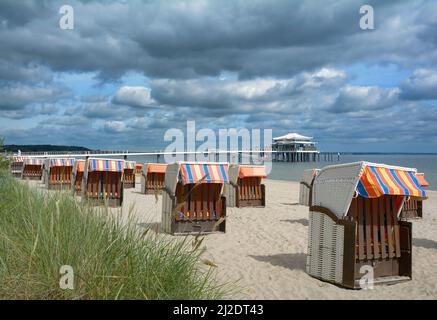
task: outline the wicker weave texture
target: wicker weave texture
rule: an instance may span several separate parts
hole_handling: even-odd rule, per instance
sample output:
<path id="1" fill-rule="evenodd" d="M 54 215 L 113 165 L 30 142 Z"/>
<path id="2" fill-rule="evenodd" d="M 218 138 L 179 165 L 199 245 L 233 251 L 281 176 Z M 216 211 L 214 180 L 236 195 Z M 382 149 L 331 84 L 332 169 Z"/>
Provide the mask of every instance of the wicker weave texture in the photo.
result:
<path id="1" fill-rule="evenodd" d="M 307 267 L 306 265 L 307 273 L 315 277 L 328 281 L 336 283 L 342 283 L 343 275 L 343 263 L 344 241 L 344 227 L 335 223 L 329 216 L 318 212 L 310 212 L 309 219 L 309 237 L 308 244 Z"/>

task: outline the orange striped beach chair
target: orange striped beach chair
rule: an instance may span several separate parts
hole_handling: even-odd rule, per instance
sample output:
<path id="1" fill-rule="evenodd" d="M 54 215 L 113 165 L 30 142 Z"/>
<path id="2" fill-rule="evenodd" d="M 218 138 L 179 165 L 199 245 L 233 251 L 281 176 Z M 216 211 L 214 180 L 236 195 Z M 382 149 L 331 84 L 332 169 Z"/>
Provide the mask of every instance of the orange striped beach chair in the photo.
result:
<path id="1" fill-rule="evenodd" d="M 22 179 L 27 180 L 41 180 L 43 175 L 44 160 L 39 158 L 27 158 L 24 160 L 22 173 L 21 175 Z"/>
<path id="2" fill-rule="evenodd" d="M 267 177 L 266 173 L 265 166 L 253 165 L 243 165 L 231 164 L 229 167 L 229 182 L 225 187 L 225 194 L 228 207 L 265 207 L 266 196 L 265 191 L 265 186 L 262 182 L 262 179 Z"/>
<path id="3" fill-rule="evenodd" d="M 71 182 L 72 172 L 75 161 L 75 159 L 71 158 L 59 158 L 57 159 L 46 159 L 44 169 L 44 181 L 47 189 L 51 190 L 70 189 L 71 187 Z"/>
<path id="4" fill-rule="evenodd" d="M 157 163 L 147 163 L 143 165 L 143 169 L 141 177 L 141 193 L 148 194 L 161 194 L 165 187 L 165 173 L 167 168 L 167 164 Z"/>
<path id="5" fill-rule="evenodd" d="M 24 164 L 25 157 L 21 156 L 13 156 L 12 159 L 10 167 L 11 173 L 14 177 L 21 177 L 22 172 Z"/>
<path id="6" fill-rule="evenodd" d="M 76 195 L 81 195 L 83 178 L 85 165 L 86 161 L 84 160 L 80 159 L 76 160 L 73 167 L 71 183 L 71 189 L 73 193 L 73 195 L 78 194 Z"/>
<path id="7" fill-rule="evenodd" d="M 342 286 L 355 289 L 363 288 L 365 284 L 361 282 L 363 275 L 371 272 L 374 284 L 388 284 L 411 280 L 412 272 L 412 224 L 399 218 L 407 197 L 426 199 L 426 194 L 416 177 L 414 169 L 364 162 L 329 166 L 321 169 L 313 184 L 313 200 L 309 215 L 309 227 L 307 265 L 307 273 L 314 277 Z"/>
<path id="8" fill-rule="evenodd" d="M 173 164 L 168 164 L 165 175 L 165 189 L 163 193 L 162 218 L 161 228 L 164 232 L 177 235 L 186 234 L 196 234 L 218 232 L 224 233 L 226 224 L 226 200 L 223 194 L 224 183 L 228 183 L 228 163 L 190 162 L 180 162 Z"/>
<path id="9" fill-rule="evenodd" d="M 135 188 L 135 170 L 136 162 L 134 161 L 125 161 L 125 167 L 123 175 L 123 182 L 124 188 Z"/>
<path id="10" fill-rule="evenodd" d="M 85 165 L 82 182 L 82 199 L 86 199 L 92 203 L 97 204 L 107 204 L 113 207 L 121 206 L 123 201 L 123 173 L 125 166 L 125 160 L 111 159 L 90 158 L 86 160 Z"/>
<path id="11" fill-rule="evenodd" d="M 421 198 L 411 196 L 410 195 L 405 202 L 403 209 L 401 213 L 401 217 L 407 219 L 412 219 L 423 218 L 423 202 Z M 415 173 L 416 177 L 419 183 L 423 188 L 428 187 L 429 187 L 429 183 L 426 181 L 424 173 Z"/>
<path id="12" fill-rule="evenodd" d="M 142 173 L 143 168 L 143 164 L 139 163 L 138 162 L 135 166 L 135 174 L 137 175 L 141 175 Z"/>

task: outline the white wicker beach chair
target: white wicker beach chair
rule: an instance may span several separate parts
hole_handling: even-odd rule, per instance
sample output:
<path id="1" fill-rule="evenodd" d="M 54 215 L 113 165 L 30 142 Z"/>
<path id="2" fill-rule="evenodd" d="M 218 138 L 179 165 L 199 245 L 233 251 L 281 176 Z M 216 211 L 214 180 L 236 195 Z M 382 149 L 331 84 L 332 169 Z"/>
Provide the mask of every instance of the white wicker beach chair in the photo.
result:
<path id="1" fill-rule="evenodd" d="M 364 266 L 373 268 L 374 283 L 392 283 L 411 279 L 411 261 L 412 253 L 411 234 L 412 226 L 410 222 L 400 221 L 399 216 L 406 198 L 410 196 L 424 199 L 427 195 L 415 179 L 415 169 L 362 162 L 330 166 L 322 169 L 313 182 L 312 203 L 309 214 L 309 228 L 307 266 L 307 273 L 319 279 L 350 288 L 360 288 L 360 280 L 363 275 Z"/>

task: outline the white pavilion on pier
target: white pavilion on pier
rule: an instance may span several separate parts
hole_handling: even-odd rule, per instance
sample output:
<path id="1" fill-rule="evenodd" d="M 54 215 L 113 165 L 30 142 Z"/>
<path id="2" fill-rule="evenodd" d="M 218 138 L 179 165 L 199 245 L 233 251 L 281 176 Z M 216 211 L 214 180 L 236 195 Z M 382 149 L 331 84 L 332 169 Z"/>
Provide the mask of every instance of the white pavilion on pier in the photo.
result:
<path id="1" fill-rule="evenodd" d="M 281 136 L 273 138 L 272 150 L 277 151 L 274 155 L 274 161 L 297 162 L 308 162 L 317 160 L 317 156 L 319 152 L 316 146 L 317 142 L 314 141 L 312 137 L 305 136 L 297 133 L 288 133 L 288 134 Z"/>

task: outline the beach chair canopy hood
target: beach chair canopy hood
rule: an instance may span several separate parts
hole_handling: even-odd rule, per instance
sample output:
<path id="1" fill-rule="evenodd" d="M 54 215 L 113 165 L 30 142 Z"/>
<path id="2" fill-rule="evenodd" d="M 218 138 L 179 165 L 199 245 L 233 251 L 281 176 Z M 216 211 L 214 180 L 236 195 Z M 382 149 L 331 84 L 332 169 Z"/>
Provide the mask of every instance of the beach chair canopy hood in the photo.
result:
<path id="1" fill-rule="evenodd" d="M 123 172 L 123 171 L 125 167 L 125 162 L 124 160 L 112 159 L 88 159 L 88 163 L 87 170 L 89 172 L 94 172 L 98 171 L 103 172 Z"/>
<path id="2" fill-rule="evenodd" d="M 12 156 L 10 159 L 12 160 L 11 167 L 11 173 L 15 175 L 17 175 L 21 174 L 24 164 L 24 160 L 25 158 L 21 156 Z"/>
<path id="3" fill-rule="evenodd" d="M 76 171 L 79 172 L 84 172 L 85 162 L 85 160 L 77 160 L 77 167 Z"/>
<path id="4" fill-rule="evenodd" d="M 13 156 L 13 162 L 19 163 L 23 163 L 25 159 L 25 157 L 21 156 Z"/>
<path id="5" fill-rule="evenodd" d="M 78 173 L 83 173 L 85 169 L 85 160 L 76 160 L 73 167 L 73 175 L 76 176 L 77 176 Z"/>
<path id="6" fill-rule="evenodd" d="M 305 182 L 306 184 L 311 185 L 311 184 L 316 176 L 317 176 L 320 171 L 320 169 L 306 169 L 308 170 L 304 170 L 302 177 L 301 182 Z"/>
<path id="7" fill-rule="evenodd" d="M 145 173 L 165 173 L 168 165 L 167 164 L 155 163 L 149 163 L 144 166 L 145 170 Z"/>
<path id="8" fill-rule="evenodd" d="M 228 182 L 228 163 L 211 163 L 205 162 L 203 163 L 180 162 L 168 165 L 165 175 L 165 180 L 166 188 L 170 193 L 174 195 L 178 181 L 183 185 L 187 184 L 206 183 L 214 183 L 223 184 Z"/>
<path id="9" fill-rule="evenodd" d="M 416 169 L 391 166 L 383 164 L 379 164 L 364 162 L 357 162 L 348 164 L 328 166 L 320 170 L 314 181 L 312 199 L 313 206 L 320 206 L 328 208 L 339 218 L 343 218 L 347 213 L 353 197 L 360 195 L 365 198 L 376 198 L 385 195 L 410 196 L 424 198 L 426 194 L 415 177 Z"/>
<path id="10" fill-rule="evenodd" d="M 25 165 L 35 165 L 42 166 L 44 164 L 44 160 L 43 159 L 35 158 L 26 158 L 24 162 Z"/>
<path id="11" fill-rule="evenodd" d="M 182 163 L 180 167 L 179 176 L 179 180 L 183 185 L 187 184 L 206 183 L 228 183 L 228 164 L 204 163 Z"/>
<path id="12" fill-rule="evenodd" d="M 244 178 L 255 177 L 266 178 L 267 176 L 265 168 L 265 166 L 259 165 L 244 165 L 232 164 L 230 165 L 229 166 L 229 182 L 235 185 L 237 185 L 238 181 L 238 178 Z"/>
<path id="13" fill-rule="evenodd" d="M 66 158 L 62 159 L 51 159 L 49 162 L 50 167 L 64 167 L 74 166 L 75 160 L 74 158 Z"/>
<path id="14" fill-rule="evenodd" d="M 422 198 L 426 198 L 426 192 L 423 190 L 414 173 L 414 169 L 401 169 L 382 167 L 383 166 L 366 165 L 358 183 L 357 190 L 362 197 L 369 198 L 376 198 L 385 195 L 393 195 L 410 196 Z"/>
<path id="15" fill-rule="evenodd" d="M 416 173 L 416 177 L 419 183 L 422 187 L 429 187 L 429 184 L 425 178 L 425 177 L 424 173 Z"/>
<path id="16" fill-rule="evenodd" d="M 265 166 L 258 166 L 250 165 L 252 166 L 246 165 L 241 165 L 240 167 L 239 174 L 239 178 L 255 177 L 266 178 L 267 176 L 265 168 Z"/>
<path id="17" fill-rule="evenodd" d="M 125 161 L 125 169 L 128 169 L 135 170 L 136 162 L 134 161 Z"/>

